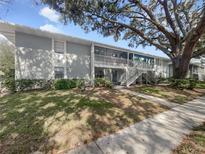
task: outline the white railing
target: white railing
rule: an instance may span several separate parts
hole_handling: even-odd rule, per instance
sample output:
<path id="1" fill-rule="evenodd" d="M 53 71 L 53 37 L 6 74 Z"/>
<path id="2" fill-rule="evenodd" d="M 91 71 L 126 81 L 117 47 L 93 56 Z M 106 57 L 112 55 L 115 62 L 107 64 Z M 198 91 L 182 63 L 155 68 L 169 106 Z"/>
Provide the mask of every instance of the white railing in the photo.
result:
<path id="1" fill-rule="evenodd" d="M 142 75 L 143 72 L 144 74 L 144 70 L 140 70 L 136 69 L 135 73 L 131 76 L 129 78 L 126 82 L 126 86 L 130 86 L 134 81 L 136 81 L 137 78 L 141 75 Z"/>
<path id="2" fill-rule="evenodd" d="M 125 85 L 125 83 L 127 87 L 128 86 L 132 84 L 141 74 L 142 76 L 142 73 L 146 73 L 151 70 L 153 70 L 153 65 L 148 64 L 144 62 L 140 62 L 136 61 L 135 62 L 131 61 L 131 62 L 129 61 L 130 64 L 132 62 L 131 66 L 129 68 L 128 66 L 127 74 L 127 78 L 126 75 L 126 71 L 122 76 L 120 80 L 121 84 L 121 85 Z M 151 77 L 148 79 L 151 80 Z"/>
<path id="3" fill-rule="evenodd" d="M 95 62 L 96 64 L 111 65 L 122 65 L 127 66 L 128 62 L 127 64 L 127 59 L 114 57 L 110 56 L 107 56 L 95 54 Z"/>
<path id="4" fill-rule="evenodd" d="M 145 62 L 139 61 L 133 61 L 129 60 L 129 66 L 138 68 L 139 69 L 153 69 L 154 67 L 154 65 L 153 64 L 149 64 Z"/>
<path id="5" fill-rule="evenodd" d="M 134 61 L 123 58 L 114 57 L 110 56 L 107 56 L 95 54 L 95 62 L 96 64 L 109 65 L 127 66 L 132 67 L 137 67 L 139 69 L 153 69 L 154 65 L 146 63 L 147 62 Z"/>

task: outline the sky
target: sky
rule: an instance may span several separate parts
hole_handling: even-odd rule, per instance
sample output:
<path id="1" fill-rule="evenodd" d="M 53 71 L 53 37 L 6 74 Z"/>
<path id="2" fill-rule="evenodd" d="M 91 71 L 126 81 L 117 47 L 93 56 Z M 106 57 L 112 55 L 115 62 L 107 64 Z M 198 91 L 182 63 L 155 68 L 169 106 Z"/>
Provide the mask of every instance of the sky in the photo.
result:
<path id="1" fill-rule="evenodd" d="M 9 4 L 4 5 L 0 5 L 0 20 L 2 20 L 10 23 L 17 24 L 48 31 L 53 32 L 61 33 L 63 34 L 72 36 L 89 40 L 107 44 L 116 46 L 147 53 L 159 56 L 166 57 L 166 55 L 162 52 L 160 50 L 156 50 L 156 49 L 157 48 L 148 46 L 144 48 L 140 46 L 136 48 L 132 48 L 128 47 L 128 42 L 122 40 L 115 42 L 113 38 L 111 37 L 104 37 L 96 32 L 93 32 L 85 33 L 83 29 L 80 27 L 71 23 L 69 23 L 66 25 L 59 21 L 59 14 L 54 11 L 47 6 L 42 4 L 37 4 L 36 5 L 35 0 L 11 0 L 13 1 Z"/>

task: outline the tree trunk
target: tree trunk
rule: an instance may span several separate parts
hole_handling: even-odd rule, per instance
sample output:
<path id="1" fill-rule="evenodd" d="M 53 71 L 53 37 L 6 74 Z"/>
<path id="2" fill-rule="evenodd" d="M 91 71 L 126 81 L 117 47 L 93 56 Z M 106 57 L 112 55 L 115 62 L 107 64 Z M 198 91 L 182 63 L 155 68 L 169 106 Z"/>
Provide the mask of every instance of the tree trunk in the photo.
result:
<path id="1" fill-rule="evenodd" d="M 182 56 L 179 56 L 177 57 L 173 59 L 172 58 L 173 74 L 173 78 L 178 79 L 182 79 L 186 78 L 187 74 L 189 70 L 189 65 L 191 57 L 190 59 L 190 57 L 182 58 Z"/>

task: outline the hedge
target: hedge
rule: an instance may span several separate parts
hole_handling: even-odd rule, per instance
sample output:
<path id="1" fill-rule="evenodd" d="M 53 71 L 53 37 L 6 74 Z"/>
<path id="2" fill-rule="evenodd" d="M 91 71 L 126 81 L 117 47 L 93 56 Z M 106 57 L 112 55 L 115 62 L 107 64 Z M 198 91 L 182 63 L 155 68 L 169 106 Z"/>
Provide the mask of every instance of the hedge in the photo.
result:
<path id="1" fill-rule="evenodd" d="M 109 80 L 105 78 L 96 78 L 95 81 L 95 86 L 98 87 L 105 87 L 112 88 L 112 82 Z"/>
<path id="2" fill-rule="evenodd" d="M 23 79 L 19 80 L 16 80 L 15 82 L 16 90 L 18 91 L 22 91 L 36 89 L 43 89 L 48 90 L 46 89 L 51 89 L 53 84 L 53 80 L 36 79 L 35 79 Z"/>
<path id="3" fill-rule="evenodd" d="M 198 81 L 197 81 L 193 79 L 175 79 L 171 78 L 170 80 L 169 78 L 170 84 L 173 88 L 184 89 L 194 89 L 195 88 Z"/>
<path id="4" fill-rule="evenodd" d="M 54 84 L 55 89 L 57 90 L 70 89 L 78 87 L 80 88 L 81 87 L 84 85 L 84 80 L 78 79 L 59 79 L 61 80 L 56 80 Z"/>

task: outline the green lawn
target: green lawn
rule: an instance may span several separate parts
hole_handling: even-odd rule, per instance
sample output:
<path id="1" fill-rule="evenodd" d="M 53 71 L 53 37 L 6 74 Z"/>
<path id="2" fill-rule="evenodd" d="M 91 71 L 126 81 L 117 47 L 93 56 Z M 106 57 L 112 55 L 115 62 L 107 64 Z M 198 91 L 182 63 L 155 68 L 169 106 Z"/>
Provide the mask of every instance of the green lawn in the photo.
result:
<path id="1" fill-rule="evenodd" d="M 134 123 L 164 111 L 168 109 L 163 106 L 156 105 L 144 99 L 121 93 L 118 91 L 106 89 L 95 89 L 82 92 L 77 90 L 63 91 L 37 91 L 21 93 L 18 93 L 0 98 L 0 153 L 30 153 L 36 151 L 41 151 L 45 153 L 52 152 L 61 152 L 66 149 L 71 149 L 94 140 L 99 137 L 115 132 Z"/>
<path id="2" fill-rule="evenodd" d="M 203 82 L 199 83 L 198 84 L 197 82 L 196 87 L 201 89 L 205 89 L 205 83 Z"/>
<path id="3" fill-rule="evenodd" d="M 190 135 L 186 136 L 182 142 L 173 152 L 173 154 L 204 154 L 205 152 L 205 123 L 202 123 L 204 124 L 194 129 L 192 133 Z"/>
<path id="4" fill-rule="evenodd" d="M 138 86 L 133 88 L 133 86 L 131 89 L 138 92 L 143 93 L 154 96 L 162 98 L 175 103 L 182 104 L 192 100 L 199 96 L 201 96 L 205 94 L 205 91 L 201 90 L 186 90 L 174 89 L 168 86 L 151 86 L 141 85 L 143 86 Z"/>

